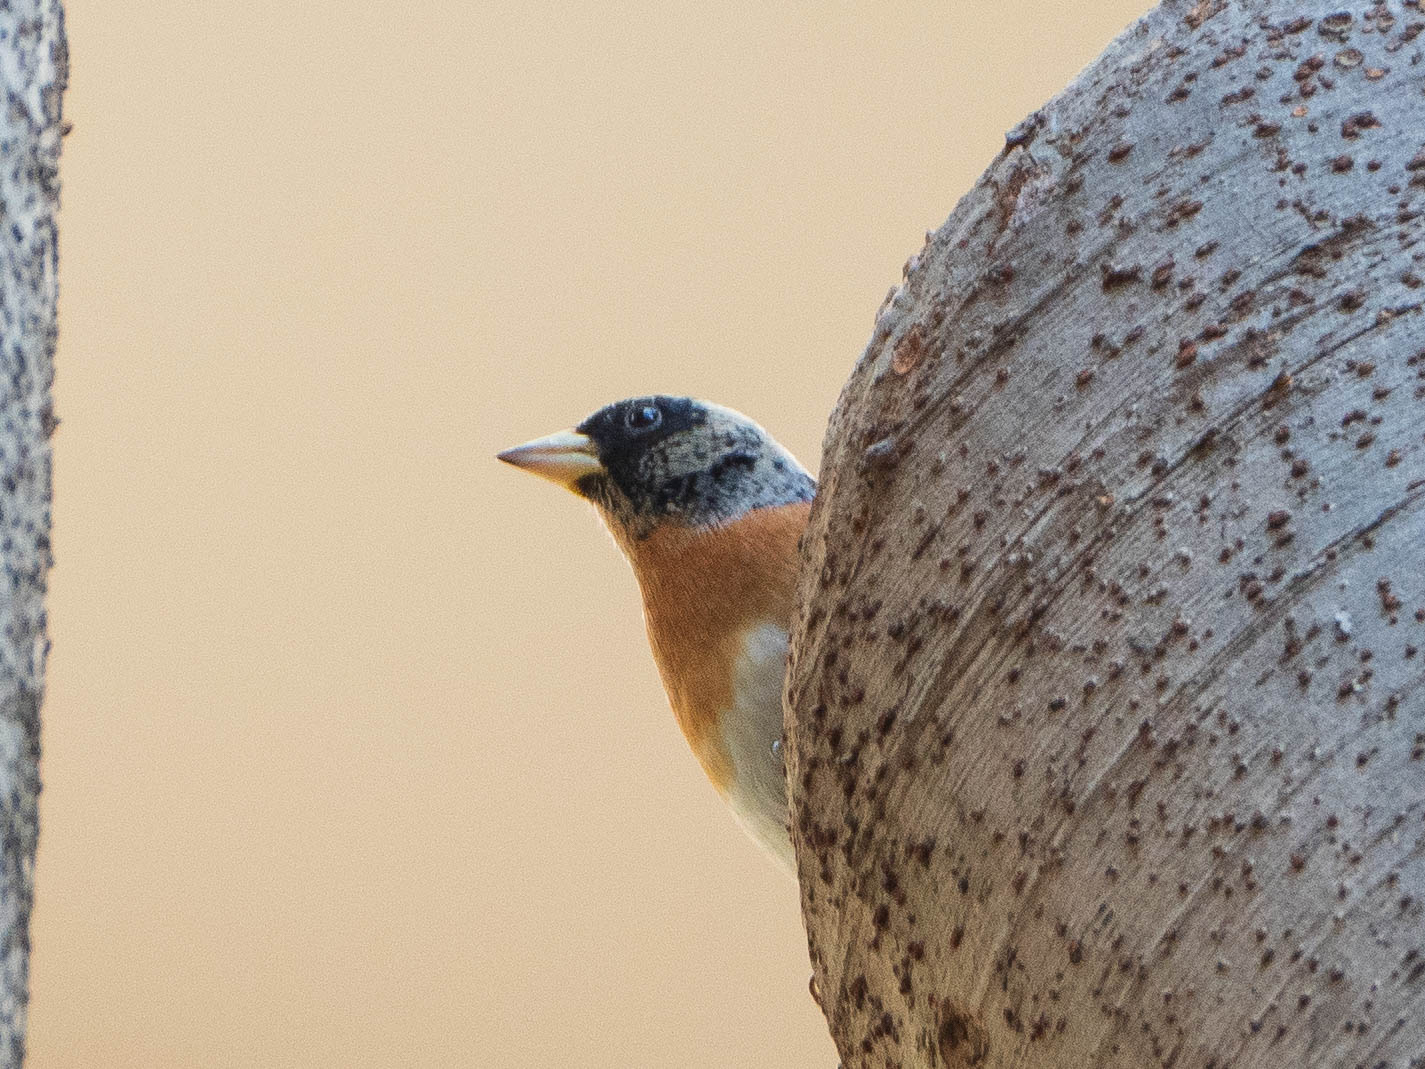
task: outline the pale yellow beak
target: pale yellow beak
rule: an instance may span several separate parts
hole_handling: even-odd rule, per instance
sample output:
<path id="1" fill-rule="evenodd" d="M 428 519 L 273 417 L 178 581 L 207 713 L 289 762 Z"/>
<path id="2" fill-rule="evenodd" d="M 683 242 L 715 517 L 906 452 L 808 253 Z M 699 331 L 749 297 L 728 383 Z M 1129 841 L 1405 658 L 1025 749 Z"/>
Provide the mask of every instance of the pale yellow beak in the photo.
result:
<path id="1" fill-rule="evenodd" d="M 586 476 L 604 471 L 594 443 L 588 436 L 574 431 L 561 431 L 496 454 L 498 459 L 556 483 L 573 492 L 578 481 Z"/>

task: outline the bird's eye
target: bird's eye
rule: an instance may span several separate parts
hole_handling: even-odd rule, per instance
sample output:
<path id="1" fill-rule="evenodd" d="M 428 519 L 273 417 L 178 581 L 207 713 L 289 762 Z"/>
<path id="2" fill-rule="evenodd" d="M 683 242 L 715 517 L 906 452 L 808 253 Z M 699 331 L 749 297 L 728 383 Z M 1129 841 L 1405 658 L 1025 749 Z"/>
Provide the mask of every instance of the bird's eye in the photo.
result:
<path id="1" fill-rule="evenodd" d="M 643 405 L 631 408 L 626 418 L 626 423 L 629 429 L 635 431 L 645 431 L 655 427 L 662 421 L 662 412 L 656 405 Z"/>

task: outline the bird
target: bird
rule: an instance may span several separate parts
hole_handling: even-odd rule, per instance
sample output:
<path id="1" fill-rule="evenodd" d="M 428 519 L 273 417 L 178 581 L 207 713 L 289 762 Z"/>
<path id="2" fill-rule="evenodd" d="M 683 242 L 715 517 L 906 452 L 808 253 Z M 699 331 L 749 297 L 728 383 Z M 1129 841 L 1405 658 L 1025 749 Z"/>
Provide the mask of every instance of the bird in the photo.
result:
<path id="1" fill-rule="evenodd" d="M 651 395 L 622 400 L 603 407 L 574 427 L 498 453 L 498 459 L 558 484 L 592 504 L 631 566 L 640 589 L 647 638 L 675 719 L 707 777 L 744 829 L 794 876 L 782 751 L 782 695 L 801 544 L 817 483 L 792 454 L 749 417 L 716 403 L 681 396 Z"/>

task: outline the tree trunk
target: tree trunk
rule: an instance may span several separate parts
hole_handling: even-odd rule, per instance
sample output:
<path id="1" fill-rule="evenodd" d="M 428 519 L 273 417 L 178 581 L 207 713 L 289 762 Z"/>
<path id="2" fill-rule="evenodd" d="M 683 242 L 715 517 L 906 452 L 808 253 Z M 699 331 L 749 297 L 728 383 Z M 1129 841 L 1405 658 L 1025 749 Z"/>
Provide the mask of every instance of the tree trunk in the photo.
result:
<path id="1" fill-rule="evenodd" d="M 56 335 L 58 163 L 61 141 L 61 99 L 68 73 L 62 9 L 57 0 L 13 0 L 0 6 L 0 69 L 6 100 L 0 127 L 0 228 L 4 260 L 0 288 L 0 353 L 4 390 L 0 405 L 0 537 L 5 575 L 0 607 L 0 830 L 3 834 L 3 869 L 0 878 L 0 1066 L 19 1067 L 24 1057 L 28 995 L 29 927 L 38 826 L 39 760 L 39 712 L 47 647 L 44 595 L 50 563 L 51 435 L 55 423 L 50 397 Z"/>
<path id="2" fill-rule="evenodd" d="M 831 418 L 809 535 L 787 693 L 792 820 L 815 983 L 845 1066 L 1425 1066 L 1425 274 L 1425 14 L 1416 0 L 1375 4 L 1203 0 L 1165 3 L 1126 32 L 1062 94 L 1010 134 L 1005 150 L 907 268 Z"/>

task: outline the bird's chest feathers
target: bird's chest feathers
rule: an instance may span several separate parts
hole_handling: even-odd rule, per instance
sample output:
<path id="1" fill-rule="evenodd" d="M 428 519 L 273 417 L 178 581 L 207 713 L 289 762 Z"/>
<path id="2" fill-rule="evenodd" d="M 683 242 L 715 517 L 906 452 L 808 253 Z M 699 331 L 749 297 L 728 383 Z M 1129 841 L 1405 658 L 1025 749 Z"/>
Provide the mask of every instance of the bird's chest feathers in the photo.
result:
<path id="1" fill-rule="evenodd" d="M 734 790 L 734 779 L 763 774 L 760 766 L 769 761 L 771 742 L 781 734 L 781 693 L 787 637 L 795 592 L 798 538 L 805 526 L 809 504 L 755 510 L 738 521 L 712 529 L 662 528 L 630 548 L 629 556 L 641 586 L 650 644 L 678 723 L 709 778 L 725 796 Z"/>

